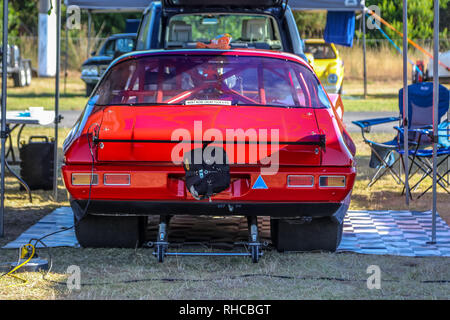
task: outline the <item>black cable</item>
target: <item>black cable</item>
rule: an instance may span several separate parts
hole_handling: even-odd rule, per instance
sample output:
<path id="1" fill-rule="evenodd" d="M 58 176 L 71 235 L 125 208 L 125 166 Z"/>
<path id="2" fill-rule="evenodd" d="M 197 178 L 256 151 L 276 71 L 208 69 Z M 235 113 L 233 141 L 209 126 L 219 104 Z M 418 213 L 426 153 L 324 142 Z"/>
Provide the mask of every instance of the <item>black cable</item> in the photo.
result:
<path id="1" fill-rule="evenodd" d="M 227 279 L 233 280 L 238 279 L 258 277 L 272 278 L 288 280 L 313 280 L 311 281 L 322 280 L 344 282 L 367 282 L 367 279 L 349 279 L 333 277 L 314 277 L 306 276 L 300 277 L 283 275 L 265 274 L 243 274 L 245 275 L 232 276 Z M 156 281 L 167 282 L 185 282 L 189 281 L 194 282 L 204 282 L 219 281 L 224 279 L 222 278 L 194 279 L 173 278 L 146 278 L 142 279 L 133 279 L 114 282 L 94 283 L 83 283 L 79 286 L 89 286 L 110 285 Z M 419 283 L 450 283 L 450 280 L 424 280 Z M 45 279 L 46 280 L 56 284 L 63 285 L 67 285 L 67 283 L 53 280 Z M 382 282 L 400 283 L 400 280 L 387 279 Z"/>
<path id="2" fill-rule="evenodd" d="M 44 239 L 51 236 L 71 229 L 76 227 L 80 223 L 81 219 L 77 221 L 71 226 L 63 228 L 45 235 L 39 238 L 33 238 L 29 240 L 29 244 L 34 240 L 34 246 L 37 250 L 37 244 L 40 243 L 46 248 L 49 256 L 49 268 L 46 273 L 47 275 L 51 270 L 53 264 L 52 260 L 51 249 L 43 242 L 43 238 Z M 96 126 L 99 130 L 99 126 L 97 123 L 93 123 L 88 129 L 86 135 L 89 149 L 91 156 L 91 177 L 89 187 L 88 200 L 84 209 L 82 216 L 86 215 L 91 201 L 92 185 L 93 185 L 94 169 L 95 159 L 90 139 L 89 138 L 91 127 Z M 94 128 L 94 134 L 98 134 Z M 1 275 L 1 277 L 5 275 Z M 45 280 L 45 274 L 44 278 Z"/>

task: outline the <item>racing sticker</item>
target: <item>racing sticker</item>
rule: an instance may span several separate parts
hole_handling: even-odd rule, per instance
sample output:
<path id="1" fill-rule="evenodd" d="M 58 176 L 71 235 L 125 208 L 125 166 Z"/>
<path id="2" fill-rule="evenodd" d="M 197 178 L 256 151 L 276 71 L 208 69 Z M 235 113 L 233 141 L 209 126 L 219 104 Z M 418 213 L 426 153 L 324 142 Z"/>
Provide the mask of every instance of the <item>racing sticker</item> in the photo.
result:
<path id="1" fill-rule="evenodd" d="M 253 189 L 268 189 L 267 185 L 266 184 L 261 175 L 259 175 L 259 176 L 255 182 L 252 188 Z"/>
<path id="2" fill-rule="evenodd" d="M 227 100 L 187 100 L 186 102 L 185 100 L 185 105 L 231 105 L 231 101 Z"/>

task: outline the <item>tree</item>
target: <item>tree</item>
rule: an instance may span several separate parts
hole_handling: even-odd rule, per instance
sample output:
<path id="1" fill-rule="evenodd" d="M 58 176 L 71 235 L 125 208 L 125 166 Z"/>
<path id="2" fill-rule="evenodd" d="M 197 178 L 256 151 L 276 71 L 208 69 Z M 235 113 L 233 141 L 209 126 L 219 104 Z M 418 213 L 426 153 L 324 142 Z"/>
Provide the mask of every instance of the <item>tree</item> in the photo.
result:
<path id="1" fill-rule="evenodd" d="M 408 0 L 408 37 L 415 40 L 426 39 L 431 39 L 433 36 L 433 24 L 434 18 L 433 5 L 433 1 L 429 0 Z M 402 31 L 403 25 L 403 1 L 381 0 L 366 0 L 366 6 L 375 5 L 379 7 L 381 17 L 389 23 L 393 25 L 397 30 Z M 450 17 L 450 0 L 441 0 L 440 3 L 441 17 L 445 17 L 440 22 L 440 38 L 447 38 L 448 34 Z M 376 30 L 368 30 L 368 38 L 383 38 L 382 34 Z M 398 34 L 388 28 L 383 27 L 383 30 L 393 39 L 400 38 Z"/>

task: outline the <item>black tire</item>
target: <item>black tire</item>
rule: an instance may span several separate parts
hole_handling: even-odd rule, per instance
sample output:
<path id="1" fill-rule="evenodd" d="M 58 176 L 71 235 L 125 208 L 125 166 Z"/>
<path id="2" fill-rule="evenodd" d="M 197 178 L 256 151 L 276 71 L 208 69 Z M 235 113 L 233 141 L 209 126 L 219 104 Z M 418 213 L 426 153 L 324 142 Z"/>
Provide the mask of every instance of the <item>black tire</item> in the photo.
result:
<path id="1" fill-rule="evenodd" d="M 25 68 L 23 64 L 21 64 L 19 68 L 18 72 L 17 72 L 13 74 L 14 86 L 17 87 L 22 87 L 26 86 L 26 72 Z"/>
<path id="2" fill-rule="evenodd" d="M 87 84 L 86 82 L 86 97 L 90 96 L 95 86 L 95 84 Z"/>
<path id="3" fill-rule="evenodd" d="M 145 232 L 147 224 L 147 217 L 133 216 L 106 216 L 86 214 L 75 226 L 75 233 L 78 241 L 82 247 L 87 248 L 133 248 L 140 247 L 145 240 Z"/>
<path id="4" fill-rule="evenodd" d="M 343 230 L 343 223 L 339 223 L 327 217 L 323 218 L 317 218 L 313 219 L 309 222 L 305 222 L 300 220 L 290 219 L 271 219 L 271 236 L 273 245 L 279 252 L 292 251 L 322 251 L 335 252 L 341 241 Z"/>

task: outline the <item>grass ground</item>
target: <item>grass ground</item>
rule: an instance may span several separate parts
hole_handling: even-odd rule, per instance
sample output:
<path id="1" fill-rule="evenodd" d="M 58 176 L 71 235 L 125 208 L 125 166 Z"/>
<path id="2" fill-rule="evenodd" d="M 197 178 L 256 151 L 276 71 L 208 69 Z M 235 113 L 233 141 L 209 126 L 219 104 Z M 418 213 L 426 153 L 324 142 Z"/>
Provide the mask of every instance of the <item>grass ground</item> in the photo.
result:
<path id="1" fill-rule="evenodd" d="M 15 88 L 11 79 L 8 80 L 8 89 L 7 106 L 8 110 L 24 110 L 30 107 L 43 107 L 47 110 L 53 110 L 55 103 L 54 97 L 55 95 L 55 78 L 33 78 L 32 83 L 29 87 Z M 87 98 L 85 96 L 85 89 L 84 84 L 79 77 L 79 73 L 72 74 L 67 78 L 66 89 L 66 94 L 64 91 L 64 83 L 61 77 L 60 90 L 60 110 L 82 110 L 87 102 Z"/>
<path id="2" fill-rule="evenodd" d="M 428 283 L 423 281 L 450 280 L 450 269 L 447 258 L 430 257 L 426 258 L 361 255 L 357 254 L 303 253 L 281 254 L 274 251 L 266 252 L 259 264 L 253 265 L 249 259 L 226 257 L 168 258 L 164 264 L 159 264 L 151 254 L 152 249 L 92 249 L 56 248 L 51 250 L 54 268 L 45 278 L 39 273 L 25 273 L 20 275 L 29 282 L 22 285 L 19 280 L 7 277 L 0 278 L 0 299 L 449 299 L 450 283 Z M 0 247 L 14 239 L 27 228 L 60 205 L 69 205 L 63 185 L 59 187 L 59 204 L 53 201 L 52 192 L 38 191 L 33 193 L 33 203 L 29 203 L 25 194 L 13 178 L 7 177 L 6 195 L 5 237 L 0 240 Z M 358 174 L 352 197 L 351 209 L 407 209 L 400 194 L 401 188 L 388 177 L 384 178 L 370 189 L 366 187 L 371 171 L 367 167 L 370 152 L 358 135 L 353 135 L 357 148 Z M 64 285 L 69 275 L 65 272 L 70 265 L 78 265 L 81 271 L 81 282 L 87 284 L 79 290 L 70 290 Z M 366 281 L 369 275 L 365 272 L 370 265 L 378 265 L 382 271 L 381 290 L 367 290 Z M 438 212 L 450 224 L 449 196 L 438 190 Z M 411 202 L 410 210 L 429 210 L 431 206 L 431 194 Z M 0 249 L 1 262 L 17 259 L 17 250 Z M 29 127 L 23 131 L 24 138 L 34 133 Z M 373 138 L 382 140 L 386 138 L 383 134 L 374 134 Z M 52 135 L 52 128 L 45 128 L 42 133 Z M 47 251 L 39 250 L 40 257 L 47 258 Z M 177 278 L 177 281 L 158 281 L 162 278 Z M 61 137 L 68 132 L 64 128 Z M 292 278 L 280 278 L 276 276 L 287 276 Z M 329 280 L 335 278 L 342 280 Z"/>

